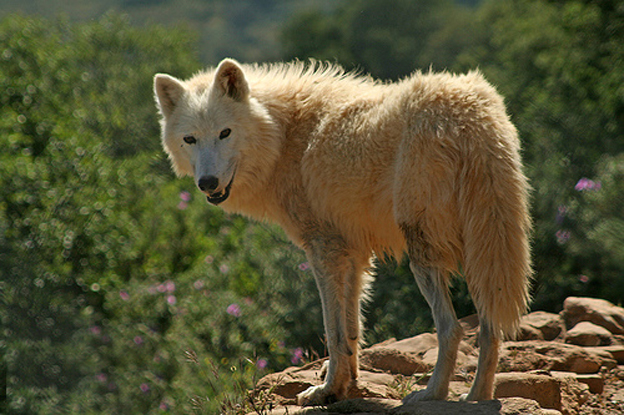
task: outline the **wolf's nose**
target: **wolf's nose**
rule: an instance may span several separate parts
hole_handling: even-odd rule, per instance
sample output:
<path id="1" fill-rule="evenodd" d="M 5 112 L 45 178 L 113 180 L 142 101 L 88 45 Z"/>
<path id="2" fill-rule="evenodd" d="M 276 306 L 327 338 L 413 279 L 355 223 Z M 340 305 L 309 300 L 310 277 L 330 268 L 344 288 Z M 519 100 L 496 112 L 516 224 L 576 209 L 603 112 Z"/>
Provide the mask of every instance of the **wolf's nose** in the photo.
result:
<path id="1" fill-rule="evenodd" d="M 217 177 L 213 176 L 204 176 L 199 179 L 198 184 L 199 189 L 203 191 L 204 192 L 212 192 L 218 187 L 219 183 L 219 181 Z"/>

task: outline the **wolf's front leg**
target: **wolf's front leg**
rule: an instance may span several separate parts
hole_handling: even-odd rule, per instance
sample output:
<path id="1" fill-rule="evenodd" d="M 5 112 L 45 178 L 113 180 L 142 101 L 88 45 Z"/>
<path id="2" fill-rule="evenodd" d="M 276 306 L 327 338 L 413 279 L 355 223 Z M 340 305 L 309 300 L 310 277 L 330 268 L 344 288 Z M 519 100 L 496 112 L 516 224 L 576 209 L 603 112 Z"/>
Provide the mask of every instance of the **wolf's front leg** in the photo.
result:
<path id="1" fill-rule="evenodd" d="M 322 405 L 346 398 L 346 393 L 351 381 L 357 377 L 357 359 L 359 335 L 359 301 L 362 275 L 366 262 L 358 261 L 341 246 L 337 248 L 326 241 L 322 243 L 317 242 L 308 249 L 308 257 L 313 269 L 322 302 L 323 314 L 329 357 L 329 362 L 325 379 L 325 383 L 308 389 L 298 395 L 298 404 L 303 405 Z M 362 266 L 356 265 L 362 262 Z"/>

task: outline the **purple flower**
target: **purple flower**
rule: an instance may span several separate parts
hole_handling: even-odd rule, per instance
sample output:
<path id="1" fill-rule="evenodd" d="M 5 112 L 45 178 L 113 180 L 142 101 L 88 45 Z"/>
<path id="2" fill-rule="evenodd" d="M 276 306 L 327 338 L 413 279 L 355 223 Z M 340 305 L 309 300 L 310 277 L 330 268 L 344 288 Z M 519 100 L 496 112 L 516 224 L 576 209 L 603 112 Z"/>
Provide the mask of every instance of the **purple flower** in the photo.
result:
<path id="1" fill-rule="evenodd" d="M 562 245 L 566 243 L 571 238 L 571 234 L 569 231 L 559 230 L 556 233 L 557 242 Z"/>
<path id="2" fill-rule="evenodd" d="M 119 293 L 120 296 L 122 300 L 126 301 L 129 300 L 130 297 L 126 290 L 121 290 Z"/>
<path id="3" fill-rule="evenodd" d="M 592 190 L 600 190 L 601 188 L 601 182 L 595 182 L 587 178 L 584 177 L 579 180 L 575 186 L 575 190 L 579 191 Z"/>
<path id="4" fill-rule="evenodd" d="M 259 359 L 256 363 L 256 367 L 259 369 L 265 369 L 268 365 L 268 363 L 266 359 Z"/>
<path id="5" fill-rule="evenodd" d="M 182 191 L 179 196 L 180 196 L 180 199 L 184 202 L 189 202 L 191 199 L 191 193 L 190 193 L 187 191 Z"/>
<path id="6" fill-rule="evenodd" d="M 303 360 L 304 353 L 302 348 L 298 347 L 292 351 L 291 362 L 293 364 L 298 364 L 302 362 Z"/>
<path id="7" fill-rule="evenodd" d="M 226 310 L 227 313 L 235 317 L 239 317 L 241 315 L 241 311 L 239 305 L 235 303 L 233 303 L 228 306 Z"/>

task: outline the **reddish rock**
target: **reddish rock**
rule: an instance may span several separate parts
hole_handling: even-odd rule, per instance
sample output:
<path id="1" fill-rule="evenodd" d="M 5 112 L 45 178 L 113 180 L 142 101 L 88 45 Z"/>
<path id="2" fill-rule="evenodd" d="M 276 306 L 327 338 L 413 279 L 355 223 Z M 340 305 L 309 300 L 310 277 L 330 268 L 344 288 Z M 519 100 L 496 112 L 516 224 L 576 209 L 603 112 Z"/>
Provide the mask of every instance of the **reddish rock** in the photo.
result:
<path id="1" fill-rule="evenodd" d="M 562 331 L 563 327 L 563 322 L 560 316 L 557 314 L 540 311 L 536 311 L 527 315 L 523 316 L 521 323 L 521 327 L 529 327 L 538 330 L 542 335 L 543 339 L 548 341 L 556 339 Z"/>
<path id="2" fill-rule="evenodd" d="M 544 340 L 543 334 L 540 330 L 525 323 L 521 323 L 519 329 L 518 333 L 516 335 L 515 340 L 519 341 L 534 340 Z"/>
<path id="3" fill-rule="evenodd" d="M 578 374 L 570 372 L 552 371 L 551 370 L 550 374 L 556 378 L 561 379 L 573 378 L 578 382 L 587 386 L 592 394 L 599 394 L 603 392 L 605 383 L 602 375 L 598 374 Z"/>
<path id="4" fill-rule="evenodd" d="M 588 385 L 579 384 L 574 374 L 566 374 L 559 376 L 553 376 L 550 372 L 539 371 L 541 372 L 520 373 L 516 372 L 497 374 L 496 381 L 495 397 L 499 398 L 516 396 L 535 400 L 541 407 L 558 410 L 563 414 L 574 414 L 578 413 L 578 407 L 587 400 Z"/>
<path id="5" fill-rule="evenodd" d="M 563 310 L 561 314 L 565 322 L 567 328 L 570 329 L 581 321 L 588 321 L 605 328 L 614 334 L 624 334 L 624 308 L 616 306 L 608 301 L 601 299 L 574 297 L 569 297 L 564 301 Z"/>
<path id="6" fill-rule="evenodd" d="M 624 345 L 610 345 L 612 346 L 596 347 L 595 350 L 598 351 L 608 353 L 614 361 L 615 360 L 618 364 L 624 364 Z"/>
<path id="7" fill-rule="evenodd" d="M 516 371 L 526 371 L 538 369 L 549 370 L 569 371 L 577 373 L 597 373 L 603 363 L 603 359 L 595 353 L 591 353 L 582 347 L 554 342 L 536 342 L 526 341 L 524 342 L 508 342 L 503 345 L 499 362 L 499 370 L 503 372 Z"/>
<path id="8" fill-rule="evenodd" d="M 584 346 L 602 346 L 611 344 L 613 340 L 612 334 L 608 330 L 601 326 L 599 326 L 588 321 L 581 321 L 574 326 L 571 330 L 567 331 L 564 340 L 566 343 Z"/>
<path id="9" fill-rule="evenodd" d="M 541 407 L 561 410 L 561 395 L 559 383 L 555 378 L 549 375 L 545 374 L 518 372 L 505 373 L 497 374 L 495 382 L 495 398 L 514 397 L 520 397 L 535 400 Z"/>
<path id="10" fill-rule="evenodd" d="M 408 353 L 422 356 L 427 351 L 438 346 L 437 337 L 434 333 L 424 333 L 417 336 L 393 342 L 384 342 L 381 347 L 397 350 L 402 353 Z M 375 345 L 371 349 L 376 347 Z"/>
<path id="11" fill-rule="evenodd" d="M 396 349 L 383 347 L 375 347 L 377 348 L 367 349 L 362 351 L 360 357 L 360 363 L 365 368 L 377 369 L 394 374 L 399 374 L 409 376 L 415 373 L 423 373 L 429 371 L 433 366 L 424 363 L 423 360 L 414 353 L 403 353 Z"/>

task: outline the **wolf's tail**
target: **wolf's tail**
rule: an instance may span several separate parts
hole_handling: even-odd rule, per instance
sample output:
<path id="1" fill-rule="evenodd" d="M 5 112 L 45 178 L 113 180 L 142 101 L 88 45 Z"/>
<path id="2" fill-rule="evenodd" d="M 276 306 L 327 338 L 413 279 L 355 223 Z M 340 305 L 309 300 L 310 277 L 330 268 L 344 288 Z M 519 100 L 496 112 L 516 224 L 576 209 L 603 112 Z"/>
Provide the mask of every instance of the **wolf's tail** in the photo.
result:
<path id="1" fill-rule="evenodd" d="M 463 263 L 467 284 L 481 320 L 489 324 L 491 328 L 512 338 L 519 326 L 521 316 L 527 311 L 529 299 L 529 282 L 532 274 L 529 241 L 531 223 L 528 206 L 529 185 L 522 171 L 517 134 L 515 129 L 505 115 L 485 133 L 493 136 L 480 142 L 485 148 L 474 148 L 471 157 L 467 157 L 461 176 L 460 214 L 463 225 L 464 254 Z"/>

